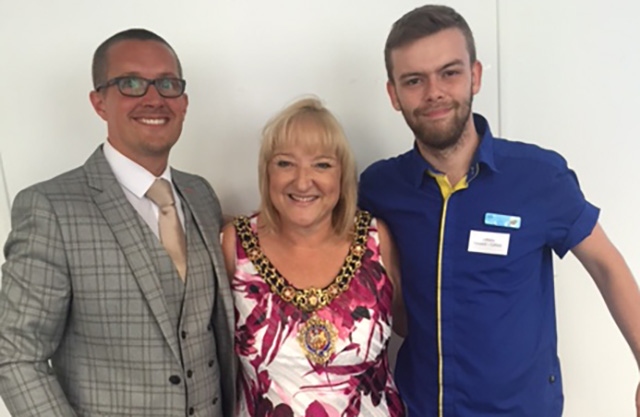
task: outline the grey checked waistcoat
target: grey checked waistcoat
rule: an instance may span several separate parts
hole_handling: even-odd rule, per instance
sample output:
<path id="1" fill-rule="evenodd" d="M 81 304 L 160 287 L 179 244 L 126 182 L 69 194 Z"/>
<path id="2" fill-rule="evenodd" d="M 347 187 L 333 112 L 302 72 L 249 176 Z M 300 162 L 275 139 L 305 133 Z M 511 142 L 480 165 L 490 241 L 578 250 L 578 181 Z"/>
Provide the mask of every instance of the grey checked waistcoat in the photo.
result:
<path id="1" fill-rule="evenodd" d="M 144 227 L 144 234 L 149 253 L 158 274 L 170 317 L 178 338 L 182 360 L 182 368 L 179 374 L 168 376 L 170 380 L 183 388 L 186 396 L 185 416 L 208 417 L 223 417 L 220 394 L 218 358 L 216 352 L 215 334 L 211 324 L 211 319 L 215 297 L 216 283 L 212 261 L 187 206 L 183 204 L 185 219 L 185 234 L 187 242 L 187 268 L 186 283 L 180 279 L 173 263 L 161 243 L 148 227 Z"/>

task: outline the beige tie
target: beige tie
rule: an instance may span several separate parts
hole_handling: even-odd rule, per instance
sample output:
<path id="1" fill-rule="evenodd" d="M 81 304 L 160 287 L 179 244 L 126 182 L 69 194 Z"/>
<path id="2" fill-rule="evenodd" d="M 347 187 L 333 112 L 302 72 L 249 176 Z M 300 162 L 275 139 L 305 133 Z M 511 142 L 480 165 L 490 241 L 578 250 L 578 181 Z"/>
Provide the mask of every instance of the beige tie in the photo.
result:
<path id="1" fill-rule="evenodd" d="M 165 179 L 159 178 L 154 182 L 145 195 L 159 207 L 159 221 L 158 219 L 160 240 L 174 263 L 181 279 L 184 281 L 186 276 L 186 243 L 184 234 L 175 205 L 171 184 Z"/>

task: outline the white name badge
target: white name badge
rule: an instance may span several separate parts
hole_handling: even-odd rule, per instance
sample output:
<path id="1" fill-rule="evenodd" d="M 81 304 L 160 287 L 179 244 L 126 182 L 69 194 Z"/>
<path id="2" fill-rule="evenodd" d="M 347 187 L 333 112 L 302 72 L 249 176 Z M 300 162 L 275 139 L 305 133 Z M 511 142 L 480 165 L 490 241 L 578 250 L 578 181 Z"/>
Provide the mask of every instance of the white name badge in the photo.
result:
<path id="1" fill-rule="evenodd" d="M 472 230 L 471 229 L 469 238 L 468 251 L 478 253 L 506 256 L 508 253 L 510 234 L 506 233 L 488 232 Z"/>

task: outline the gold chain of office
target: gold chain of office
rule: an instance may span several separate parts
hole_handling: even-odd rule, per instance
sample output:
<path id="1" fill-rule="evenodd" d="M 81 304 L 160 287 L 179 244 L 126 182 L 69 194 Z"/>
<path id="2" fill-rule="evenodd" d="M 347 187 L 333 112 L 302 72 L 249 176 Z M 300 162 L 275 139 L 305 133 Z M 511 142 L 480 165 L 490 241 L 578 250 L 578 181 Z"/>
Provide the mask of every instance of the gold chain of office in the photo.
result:
<path id="1" fill-rule="evenodd" d="M 252 231 L 249 218 L 242 216 L 237 217 L 234 221 L 238 236 L 247 255 L 263 279 L 270 287 L 271 291 L 277 294 L 285 301 L 293 304 L 304 312 L 313 312 L 326 306 L 338 296 L 348 289 L 350 282 L 361 263 L 361 259 L 365 252 L 368 230 L 372 215 L 365 211 L 357 211 L 354 226 L 354 236 L 349 251 L 341 268 L 333 282 L 323 289 L 312 288 L 304 289 L 297 289 L 290 285 L 264 254 L 260 248 L 256 234 Z"/>

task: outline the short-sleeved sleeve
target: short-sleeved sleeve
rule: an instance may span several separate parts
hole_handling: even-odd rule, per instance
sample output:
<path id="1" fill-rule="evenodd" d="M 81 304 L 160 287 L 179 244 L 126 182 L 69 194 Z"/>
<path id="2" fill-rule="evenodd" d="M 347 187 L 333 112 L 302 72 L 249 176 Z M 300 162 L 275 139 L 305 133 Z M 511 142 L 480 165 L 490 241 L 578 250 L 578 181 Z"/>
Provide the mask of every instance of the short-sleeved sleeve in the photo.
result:
<path id="1" fill-rule="evenodd" d="M 597 222 L 600 210 L 586 200 L 580 188 L 578 180 L 574 172 L 567 167 L 565 162 L 563 167 L 558 170 L 551 180 L 546 194 L 543 198 L 543 204 L 547 206 L 548 218 L 547 243 L 559 257 L 563 257 L 566 253 L 590 235 Z"/>

